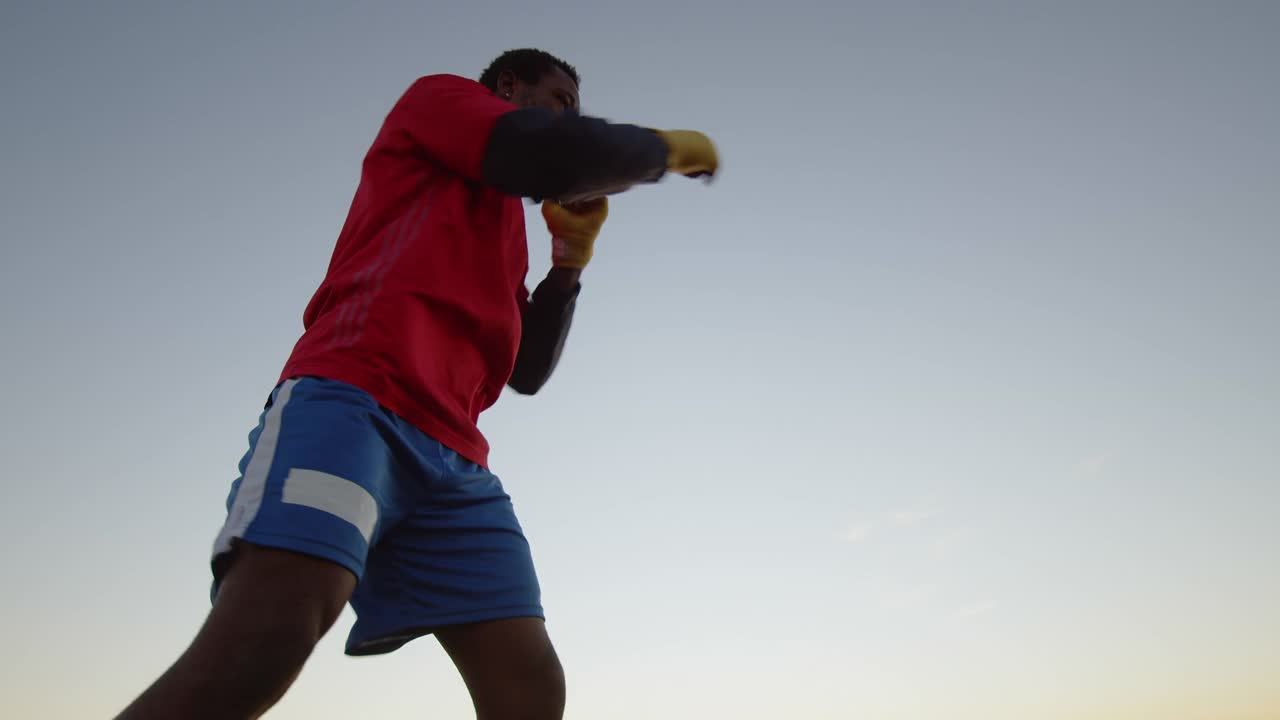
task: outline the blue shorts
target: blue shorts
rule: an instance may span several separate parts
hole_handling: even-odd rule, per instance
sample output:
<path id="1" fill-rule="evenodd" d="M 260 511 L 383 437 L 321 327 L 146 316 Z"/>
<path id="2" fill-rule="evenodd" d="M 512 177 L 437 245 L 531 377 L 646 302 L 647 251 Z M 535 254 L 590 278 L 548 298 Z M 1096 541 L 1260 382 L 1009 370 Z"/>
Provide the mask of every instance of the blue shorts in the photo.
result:
<path id="1" fill-rule="evenodd" d="M 345 645 L 347 655 L 384 654 L 441 626 L 512 617 L 544 617 L 531 551 L 500 480 L 486 469 L 462 457 L 385 408 L 360 388 L 333 380 L 306 377 L 287 380 L 277 387 L 249 439 L 250 446 L 227 500 L 227 519 L 214 544 L 214 595 L 236 540 L 299 552 L 338 563 L 359 579 L 351 603 L 357 618 Z"/>

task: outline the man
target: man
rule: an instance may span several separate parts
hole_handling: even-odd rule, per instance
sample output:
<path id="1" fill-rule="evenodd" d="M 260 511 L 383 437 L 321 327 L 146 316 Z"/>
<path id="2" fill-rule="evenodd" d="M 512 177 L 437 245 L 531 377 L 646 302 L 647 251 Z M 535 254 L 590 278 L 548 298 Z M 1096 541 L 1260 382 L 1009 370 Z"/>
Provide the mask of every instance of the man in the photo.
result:
<path id="1" fill-rule="evenodd" d="M 365 159 L 362 177 L 325 278 L 304 313 L 304 330 L 263 412 L 228 498 L 228 516 L 213 548 L 213 609 L 189 648 L 119 718 L 256 718 L 282 697 L 347 601 L 358 615 L 345 647 L 349 655 L 389 653 L 414 638 L 432 632 L 453 659 L 483 720 L 561 718 L 564 702 L 564 675 L 547 634 L 530 550 L 501 484 L 488 469 L 488 445 L 475 423 L 507 384 L 522 394 L 537 393 L 555 368 L 567 335 L 584 269 L 608 210 L 607 196 L 670 174 L 713 176 L 719 161 L 708 138 L 692 131 L 656 131 L 579 116 L 578 73 L 548 52 L 526 49 L 504 53 L 475 81 L 445 74 L 418 79 L 393 107 Z M 527 249 L 521 198 L 539 199 L 552 240 L 553 268 L 530 295 L 526 289 Z"/>

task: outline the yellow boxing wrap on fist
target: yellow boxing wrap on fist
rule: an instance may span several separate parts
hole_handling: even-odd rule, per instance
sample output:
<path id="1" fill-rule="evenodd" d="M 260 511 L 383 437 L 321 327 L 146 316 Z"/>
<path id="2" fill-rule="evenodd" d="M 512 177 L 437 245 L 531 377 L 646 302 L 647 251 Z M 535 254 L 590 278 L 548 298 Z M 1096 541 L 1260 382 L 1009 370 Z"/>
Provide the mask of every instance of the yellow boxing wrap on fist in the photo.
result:
<path id="1" fill-rule="evenodd" d="M 542 214 L 552 238 L 552 263 L 554 267 L 576 269 L 580 270 L 586 267 L 593 255 L 594 243 L 608 215 L 608 201 L 606 197 L 599 197 L 594 199 L 565 205 L 550 200 L 542 202 Z"/>
<path id="2" fill-rule="evenodd" d="M 709 137 L 700 132 L 689 130 L 652 130 L 661 137 L 668 147 L 667 169 L 670 172 L 693 178 L 706 176 L 711 177 L 716 174 L 719 164 L 718 152 Z"/>

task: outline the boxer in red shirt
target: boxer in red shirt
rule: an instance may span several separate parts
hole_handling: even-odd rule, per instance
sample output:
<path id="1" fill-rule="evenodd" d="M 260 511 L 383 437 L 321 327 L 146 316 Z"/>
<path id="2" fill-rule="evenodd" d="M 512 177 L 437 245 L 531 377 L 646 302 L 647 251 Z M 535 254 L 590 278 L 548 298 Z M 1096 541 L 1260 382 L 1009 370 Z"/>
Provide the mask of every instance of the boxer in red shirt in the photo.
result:
<path id="1" fill-rule="evenodd" d="M 477 81 L 450 75 L 427 76 L 415 81 L 392 108 L 365 159 L 360 182 L 325 276 L 306 309 L 301 335 L 255 428 L 227 500 L 227 518 L 213 546 L 213 609 L 187 651 L 118 717 L 133 719 L 257 718 L 281 698 L 348 601 L 358 617 L 345 645 L 348 655 L 389 653 L 414 638 L 433 633 L 456 664 L 472 696 L 478 717 L 488 720 L 561 718 L 564 705 L 564 675 L 546 630 L 532 555 L 508 497 L 488 466 L 488 444 L 477 426 L 478 415 L 497 400 L 504 386 L 532 395 L 546 383 L 561 353 L 596 236 L 608 214 L 608 196 L 672 175 L 714 176 L 719 158 L 707 136 L 691 131 L 657 131 L 579 115 L 579 75 L 569 64 L 541 50 L 507 51 Z M 530 294 L 526 287 L 528 262 L 522 198 L 538 200 L 552 240 L 552 269 Z"/>

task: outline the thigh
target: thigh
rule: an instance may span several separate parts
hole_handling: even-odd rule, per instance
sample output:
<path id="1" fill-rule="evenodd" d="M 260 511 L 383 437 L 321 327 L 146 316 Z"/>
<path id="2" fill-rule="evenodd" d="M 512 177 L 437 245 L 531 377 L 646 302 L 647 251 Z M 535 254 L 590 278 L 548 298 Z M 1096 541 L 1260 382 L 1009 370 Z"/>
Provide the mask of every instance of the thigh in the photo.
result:
<path id="1" fill-rule="evenodd" d="M 179 717 L 194 720 L 205 718 L 257 718 L 279 699 L 302 668 L 317 643 L 337 617 L 355 585 L 355 576 L 337 564 L 297 553 L 236 543 L 236 550 L 230 557 L 214 607 L 190 646 L 172 666 L 118 717 L 123 718 Z"/>
<path id="2" fill-rule="evenodd" d="M 559 718 L 563 712 L 565 691 L 563 670 L 541 618 L 510 618 L 441 628 L 436 631 L 436 637 L 457 667 L 466 684 L 477 710 L 478 717 L 483 719 L 524 718 Z"/>
<path id="3" fill-rule="evenodd" d="M 238 542 L 229 558 L 208 622 L 215 635 L 228 639 L 247 633 L 261 634 L 265 629 L 318 638 L 333 624 L 356 586 L 356 578 L 349 570 L 333 562 L 300 553 Z"/>

